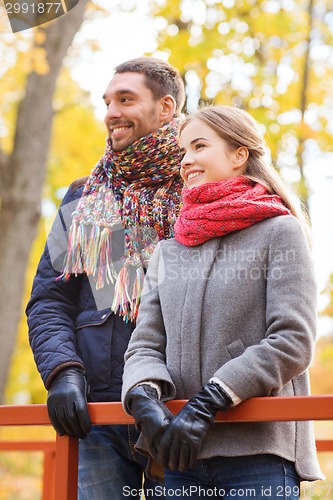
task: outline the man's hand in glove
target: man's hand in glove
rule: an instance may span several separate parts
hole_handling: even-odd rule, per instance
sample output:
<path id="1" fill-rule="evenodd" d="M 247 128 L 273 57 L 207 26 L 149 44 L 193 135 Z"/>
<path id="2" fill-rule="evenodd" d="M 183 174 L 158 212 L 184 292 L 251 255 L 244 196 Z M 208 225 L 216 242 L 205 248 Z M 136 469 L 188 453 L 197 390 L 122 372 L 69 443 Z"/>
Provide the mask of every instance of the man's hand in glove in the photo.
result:
<path id="1" fill-rule="evenodd" d="M 218 411 L 225 411 L 232 405 L 232 400 L 217 383 L 211 382 L 204 386 L 202 390 L 190 399 L 173 419 L 161 440 L 157 460 L 166 468 L 183 472 L 194 466 L 203 441 L 209 428 L 214 422 L 214 417 Z"/>
<path id="2" fill-rule="evenodd" d="M 136 422 L 136 427 L 143 435 L 150 454 L 154 459 L 156 458 L 160 441 L 162 436 L 173 417 L 173 415 L 163 403 L 158 398 L 157 390 L 146 383 L 137 386 L 128 393 L 127 406 L 130 412 L 133 416 Z"/>
<path id="3" fill-rule="evenodd" d="M 86 396 L 87 392 L 87 382 L 82 369 L 74 367 L 64 369 L 57 374 L 52 381 L 48 392 L 47 403 L 49 417 L 54 428 L 60 436 L 67 434 L 73 437 L 85 438 L 91 429 L 91 423 L 89 415 Z"/>

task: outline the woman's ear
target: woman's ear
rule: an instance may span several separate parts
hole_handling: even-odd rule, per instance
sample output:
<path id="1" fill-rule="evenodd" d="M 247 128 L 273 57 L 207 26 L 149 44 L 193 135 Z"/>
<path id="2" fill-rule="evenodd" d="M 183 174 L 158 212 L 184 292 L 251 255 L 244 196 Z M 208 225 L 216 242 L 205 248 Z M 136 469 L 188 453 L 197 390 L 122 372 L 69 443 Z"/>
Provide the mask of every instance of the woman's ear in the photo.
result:
<path id="1" fill-rule="evenodd" d="M 244 146 L 240 146 L 234 153 L 234 169 L 239 171 L 243 170 L 244 172 L 246 165 L 249 156 L 249 152 L 247 148 Z"/>
<path id="2" fill-rule="evenodd" d="M 161 105 L 161 109 L 160 114 L 162 124 L 166 123 L 171 120 L 174 116 L 176 111 L 176 102 L 173 96 L 169 95 L 165 95 L 160 101 Z"/>

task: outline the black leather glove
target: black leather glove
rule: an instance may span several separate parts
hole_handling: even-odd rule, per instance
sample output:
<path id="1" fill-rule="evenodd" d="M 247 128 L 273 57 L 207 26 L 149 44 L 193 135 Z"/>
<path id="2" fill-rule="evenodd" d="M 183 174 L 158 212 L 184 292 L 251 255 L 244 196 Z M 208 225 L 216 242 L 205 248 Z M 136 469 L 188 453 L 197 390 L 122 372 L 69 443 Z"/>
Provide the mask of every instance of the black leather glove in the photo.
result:
<path id="1" fill-rule="evenodd" d="M 177 470 L 183 472 L 194 466 L 203 441 L 209 428 L 214 422 L 215 416 L 218 410 L 223 411 L 227 410 L 232 404 L 232 400 L 223 390 L 218 384 L 211 382 L 204 386 L 200 392 L 193 396 L 173 419 L 161 440 L 157 459 L 166 469 Z"/>
<path id="2" fill-rule="evenodd" d="M 54 428 L 60 436 L 67 434 L 73 437 L 85 438 L 91 429 L 91 423 L 88 411 L 87 400 L 86 396 L 87 392 L 87 382 L 82 369 L 74 367 L 64 369 L 57 374 L 51 383 L 48 393 L 47 404 L 49 417 Z"/>
<path id="3" fill-rule="evenodd" d="M 160 441 L 162 436 L 173 417 L 173 415 L 169 410 L 158 398 L 157 390 L 146 383 L 136 387 L 129 392 L 127 403 L 127 407 L 135 419 L 137 428 L 143 435 L 150 454 L 154 458 L 156 458 Z"/>

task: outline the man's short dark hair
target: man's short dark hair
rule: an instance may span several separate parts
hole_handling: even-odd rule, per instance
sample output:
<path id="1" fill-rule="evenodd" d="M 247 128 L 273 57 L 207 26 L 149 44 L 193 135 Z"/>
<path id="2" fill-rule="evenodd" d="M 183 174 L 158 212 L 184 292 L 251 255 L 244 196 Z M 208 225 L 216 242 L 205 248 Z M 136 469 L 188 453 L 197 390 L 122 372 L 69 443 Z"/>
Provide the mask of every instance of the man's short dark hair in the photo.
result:
<path id="1" fill-rule="evenodd" d="M 184 83 L 178 71 L 168 63 L 160 59 L 149 57 L 140 57 L 125 62 L 119 65 L 115 69 L 115 73 L 122 73 L 129 72 L 140 73 L 145 76 L 145 82 L 148 88 L 152 91 L 155 100 L 157 100 L 166 95 L 170 95 L 173 96 L 176 102 L 176 115 L 180 114 L 184 105 L 185 99 Z"/>

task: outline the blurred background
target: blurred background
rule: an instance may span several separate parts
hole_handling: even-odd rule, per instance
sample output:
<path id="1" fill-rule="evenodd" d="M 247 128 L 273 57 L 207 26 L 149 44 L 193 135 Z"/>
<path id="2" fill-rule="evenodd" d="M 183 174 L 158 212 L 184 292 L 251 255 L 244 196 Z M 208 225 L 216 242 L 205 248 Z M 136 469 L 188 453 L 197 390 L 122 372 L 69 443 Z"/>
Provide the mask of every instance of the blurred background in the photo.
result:
<path id="1" fill-rule="evenodd" d="M 103 121 L 104 113 L 103 93 L 113 75 L 113 68 L 122 61 L 142 55 L 151 55 L 168 61 L 178 68 L 186 84 L 187 110 L 192 113 L 201 103 L 230 104 L 245 108 L 262 124 L 275 166 L 308 212 L 313 232 L 313 254 L 318 284 L 318 344 L 311 370 L 312 392 L 316 394 L 333 393 L 333 43 L 333 0 L 94 0 L 81 0 L 69 13 L 55 21 L 12 35 L 4 5 L 0 3 L 0 253 L 0 404 L 45 403 L 46 393 L 36 369 L 28 342 L 24 309 L 29 297 L 33 278 L 55 212 L 70 183 L 77 178 L 89 174 L 104 150 L 106 132 Z M 39 499 L 42 456 L 9 452 L 0 454 L 0 500 Z M 322 453 L 319 458 L 328 480 L 311 489 L 304 488 L 302 498 L 333 498 L 333 454 Z M 51 429 L 30 429 L 9 428 L 0 430 L 0 439 L 55 437 Z M 316 423 L 317 438 L 333 438 L 333 428 L 330 422 Z"/>

